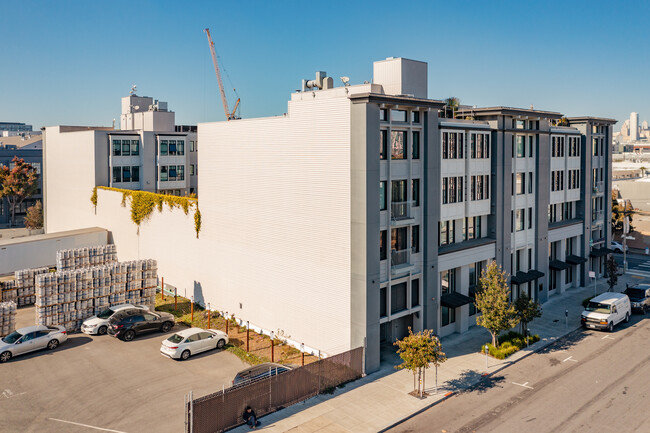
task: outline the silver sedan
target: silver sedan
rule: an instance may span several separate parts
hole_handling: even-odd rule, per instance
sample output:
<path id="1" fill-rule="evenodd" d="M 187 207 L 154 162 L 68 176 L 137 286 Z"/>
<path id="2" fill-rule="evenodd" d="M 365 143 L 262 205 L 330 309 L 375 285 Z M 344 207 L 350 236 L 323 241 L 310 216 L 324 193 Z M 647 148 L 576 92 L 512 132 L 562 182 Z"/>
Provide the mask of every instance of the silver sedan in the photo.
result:
<path id="1" fill-rule="evenodd" d="M 67 340 L 67 334 L 66 329 L 62 326 L 52 326 L 39 325 L 19 329 L 0 339 L 0 363 L 9 361 L 13 357 L 19 355 L 46 348 L 52 350 L 56 348 Z"/>

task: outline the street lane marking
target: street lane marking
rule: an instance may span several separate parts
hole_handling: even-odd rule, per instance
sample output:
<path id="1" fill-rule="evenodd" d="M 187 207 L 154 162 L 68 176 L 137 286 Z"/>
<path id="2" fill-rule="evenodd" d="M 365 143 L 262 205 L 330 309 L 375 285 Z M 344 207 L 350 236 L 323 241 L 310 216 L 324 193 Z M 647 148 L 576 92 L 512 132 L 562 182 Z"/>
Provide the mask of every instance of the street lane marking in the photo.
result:
<path id="1" fill-rule="evenodd" d="M 103 428 L 89 425 L 79 423 L 63 420 L 52 418 L 47 418 L 50 420 L 66 423 L 81 426 L 90 428 L 102 431 L 117 433 L 126 433 L 126 432 L 110 429 Z"/>
<path id="2" fill-rule="evenodd" d="M 562 361 L 563 362 L 570 361 L 574 362 L 578 362 L 577 360 L 573 359 L 572 360 L 572 356 L 569 356 L 569 357 Z"/>
<path id="3" fill-rule="evenodd" d="M 17 396 L 26 394 L 26 392 L 24 392 L 16 394 L 9 389 L 5 389 L 2 393 L 2 397 L 3 396 L 8 399 L 9 398 Z"/>
<path id="4" fill-rule="evenodd" d="M 513 384 L 524 387 L 530 389 L 534 389 L 533 387 L 526 385 L 530 382 L 526 382 L 523 384 L 521 384 L 513 382 L 511 383 Z"/>
<path id="5" fill-rule="evenodd" d="M 616 339 L 608 335 L 606 335 L 602 337 L 601 340 L 608 339 L 614 340 Z"/>

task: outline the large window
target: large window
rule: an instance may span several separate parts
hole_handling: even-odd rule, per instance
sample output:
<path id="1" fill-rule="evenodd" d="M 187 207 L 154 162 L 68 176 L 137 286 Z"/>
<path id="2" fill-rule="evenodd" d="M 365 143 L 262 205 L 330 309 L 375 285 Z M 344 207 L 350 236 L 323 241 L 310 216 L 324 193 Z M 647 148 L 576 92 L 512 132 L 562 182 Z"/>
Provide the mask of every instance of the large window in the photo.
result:
<path id="1" fill-rule="evenodd" d="M 525 182 L 526 180 L 525 173 L 517 173 L 516 176 L 516 194 L 519 195 L 524 194 L 526 193 Z"/>
<path id="2" fill-rule="evenodd" d="M 130 154 L 130 140 L 122 140 L 122 156 L 129 156 Z"/>
<path id="3" fill-rule="evenodd" d="M 391 203 L 406 202 L 407 200 L 407 180 L 393 180 L 391 183 Z"/>
<path id="4" fill-rule="evenodd" d="M 518 209 L 516 212 L 515 216 L 516 220 L 516 231 L 520 231 L 524 230 L 524 209 Z"/>
<path id="5" fill-rule="evenodd" d="M 464 137 L 464 133 L 444 132 L 442 134 L 442 159 L 463 159 Z"/>
<path id="6" fill-rule="evenodd" d="M 122 168 L 120 167 L 113 167 L 113 182 L 116 183 L 121 182 L 122 180 Z"/>
<path id="7" fill-rule="evenodd" d="M 168 149 L 169 155 L 177 155 L 177 147 L 176 140 L 169 140 L 169 145 Z"/>
<path id="8" fill-rule="evenodd" d="M 470 196 L 471 200 L 480 200 L 489 199 L 489 175 L 480 175 L 476 176 L 471 176 L 470 181 Z"/>
<path id="9" fill-rule="evenodd" d="M 568 156 L 571 157 L 576 157 L 580 156 L 580 138 L 578 137 L 569 137 Z"/>
<path id="10" fill-rule="evenodd" d="M 551 174 L 551 191 L 560 191 L 564 190 L 564 171 L 559 170 L 561 171 L 552 171 Z"/>
<path id="11" fill-rule="evenodd" d="M 123 167 L 122 168 L 122 178 L 123 182 L 131 182 L 131 167 L 125 166 Z"/>
<path id="12" fill-rule="evenodd" d="M 407 282 L 403 282 L 398 284 L 391 286 L 391 314 L 395 314 L 406 309 L 407 309 Z"/>
<path id="13" fill-rule="evenodd" d="M 161 156 L 165 156 L 168 155 L 168 141 L 166 140 L 160 140 L 160 152 L 159 152 Z"/>
<path id="14" fill-rule="evenodd" d="M 161 166 L 160 169 L 160 181 L 167 181 L 168 179 L 168 170 L 167 166 Z"/>
<path id="15" fill-rule="evenodd" d="M 121 154 L 121 140 L 113 140 L 113 156 L 120 156 Z"/>
<path id="16" fill-rule="evenodd" d="M 447 221 L 441 221 L 439 224 L 439 244 L 444 245 L 454 243 L 455 220 L 449 220 Z"/>
<path id="17" fill-rule="evenodd" d="M 453 308 L 449 308 L 445 306 L 441 306 L 441 326 L 445 326 L 455 322 L 456 320 L 455 309 Z"/>
<path id="18" fill-rule="evenodd" d="M 184 140 L 178 140 L 177 143 L 177 154 L 180 155 L 184 155 Z"/>
<path id="19" fill-rule="evenodd" d="M 456 268 L 440 272 L 441 289 L 441 293 L 444 294 L 456 292 Z"/>
<path id="20" fill-rule="evenodd" d="M 391 131 L 391 159 L 396 160 L 407 159 L 406 145 L 406 131 Z"/>
<path id="21" fill-rule="evenodd" d="M 489 158 L 490 151 L 489 148 L 489 134 L 476 133 L 472 133 L 470 140 L 470 158 L 475 159 Z"/>
<path id="22" fill-rule="evenodd" d="M 140 181 L 139 177 L 139 173 L 140 167 L 138 166 L 135 166 L 131 167 L 131 178 L 132 182 L 138 182 Z"/>
<path id="23" fill-rule="evenodd" d="M 397 110 L 393 109 L 392 111 L 391 109 L 391 120 L 394 122 L 407 122 L 407 111 L 403 110 Z"/>
<path id="24" fill-rule="evenodd" d="M 525 156 L 525 136 L 518 136 L 520 135 L 516 136 L 516 145 L 517 157 L 520 158 L 524 158 Z"/>
<path id="25" fill-rule="evenodd" d="M 450 203 L 462 202 L 464 200 L 463 193 L 464 190 L 463 185 L 463 177 L 451 177 L 449 178 L 443 178 L 442 201 L 443 204 Z"/>
<path id="26" fill-rule="evenodd" d="M 132 156 L 136 156 L 139 155 L 139 140 L 131 140 L 131 154 Z"/>

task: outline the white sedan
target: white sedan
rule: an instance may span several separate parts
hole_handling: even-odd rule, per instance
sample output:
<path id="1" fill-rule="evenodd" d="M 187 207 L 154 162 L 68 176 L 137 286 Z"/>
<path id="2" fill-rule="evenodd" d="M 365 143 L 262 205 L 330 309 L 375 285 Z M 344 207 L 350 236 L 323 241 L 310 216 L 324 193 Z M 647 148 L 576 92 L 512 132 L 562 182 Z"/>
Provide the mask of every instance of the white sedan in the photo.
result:
<path id="1" fill-rule="evenodd" d="M 148 310 L 148 306 L 125 304 L 112 306 L 107 308 L 98 314 L 87 319 L 82 323 L 81 330 L 83 333 L 91 335 L 102 335 L 106 334 L 109 320 L 116 312 L 127 309 L 139 309 Z"/>
<path id="2" fill-rule="evenodd" d="M 221 331 L 215 330 L 206 330 L 199 328 L 190 328 L 176 333 L 163 341 L 160 350 L 162 355 L 175 359 L 186 360 L 192 355 L 213 349 L 222 349 L 229 341 L 227 334 Z"/>
<path id="3" fill-rule="evenodd" d="M 62 343 L 67 341 L 67 333 L 65 327 L 61 326 L 52 326 L 39 325 L 19 329 L 0 339 L 0 363 L 6 362 L 15 356 L 46 348 L 52 350 L 56 348 Z"/>

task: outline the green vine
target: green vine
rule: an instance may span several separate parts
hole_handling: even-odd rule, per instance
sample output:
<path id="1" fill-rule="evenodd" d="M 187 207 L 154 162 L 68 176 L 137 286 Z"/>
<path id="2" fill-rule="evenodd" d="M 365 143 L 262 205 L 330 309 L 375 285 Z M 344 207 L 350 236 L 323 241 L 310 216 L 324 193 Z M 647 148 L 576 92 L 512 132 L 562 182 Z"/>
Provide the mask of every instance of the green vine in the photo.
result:
<path id="1" fill-rule="evenodd" d="M 193 197 L 182 197 L 155 193 L 143 191 L 130 190 L 107 187 L 93 187 L 93 193 L 91 197 L 91 201 L 96 208 L 97 204 L 97 189 L 119 192 L 122 193 L 122 206 L 126 208 L 127 200 L 130 201 L 131 219 L 138 227 L 138 232 L 142 222 L 149 219 L 154 209 L 157 208 L 158 212 L 162 212 L 164 203 L 171 209 L 178 208 L 182 209 L 185 215 L 188 215 L 190 208 L 194 207 L 194 219 L 197 239 L 201 228 L 201 215 L 198 206 L 198 200 Z"/>

